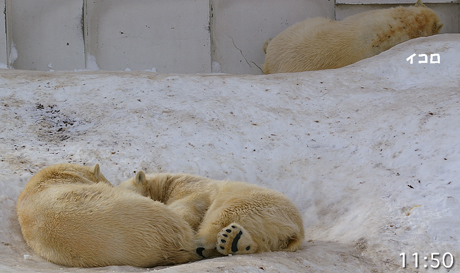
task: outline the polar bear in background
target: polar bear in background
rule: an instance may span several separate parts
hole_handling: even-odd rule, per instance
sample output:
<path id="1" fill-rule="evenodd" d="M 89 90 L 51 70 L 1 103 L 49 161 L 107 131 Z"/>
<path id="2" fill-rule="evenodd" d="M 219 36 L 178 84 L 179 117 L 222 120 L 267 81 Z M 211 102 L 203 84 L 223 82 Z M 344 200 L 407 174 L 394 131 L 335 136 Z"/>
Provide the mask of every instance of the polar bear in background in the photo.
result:
<path id="1" fill-rule="evenodd" d="M 304 239 L 303 223 L 300 212 L 286 196 L 273 190 L 242 182 L 219 181 L 189 174 L 182 174 L 162 173 L 146 175 L 140 170 L 135 177 L 120 184 L 119 187 L 133 190 L 143 195 L 164 203 L 173 211 L 185 219 L 196 232 L 197 247 L 197 253 L 206 258 L 219 255 L 256 253 L 270 251 L 295 251 L 299 249 Z"/>
<path id="2" fill-rule="evenodd" d="M 77 267 L 97 267 L 115 265 L 127 265 L 143 267 L 181 263 L 196 260 L 200 258 L 197 254 L 192 230 L 188 224 L 165 205 L 130 191 L 113 187 L 102 174 L 98 164 L 92 167 L 88 167 L 72 164 L 56 164 L 43 169 L 33 176 L 19 196 L 17 203 L 17 213 L 22 233 L 28 245 L 37 253 L 49 261 L 61 265 Z"/>
<path id="3" fill-rule="evenodd" d="M 426 7 L 421 0 L 418 0 L 415 6 L 384 9 L 365 12 L 348 17 L 341 21 L 336 21 L 324 18 L 311 18 L 293 25 L 282 32 L 274 38 L 265 42 L 264 47 L 266 54 L 263 70 L 264 74 L 294 72 L 339 68 L 378 54 L 398 44 L 417 37 L 425 37 L 439 33 L 443 25 L 434 11 Z"/>

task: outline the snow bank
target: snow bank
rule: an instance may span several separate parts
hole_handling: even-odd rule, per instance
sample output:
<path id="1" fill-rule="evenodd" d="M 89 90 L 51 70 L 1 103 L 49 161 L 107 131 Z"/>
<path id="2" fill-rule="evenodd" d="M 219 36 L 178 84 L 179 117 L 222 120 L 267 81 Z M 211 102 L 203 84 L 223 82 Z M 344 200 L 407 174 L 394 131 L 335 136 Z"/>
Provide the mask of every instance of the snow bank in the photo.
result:
<path id="1" fill-rule="evenodd" d="M 458 238 L 460 190 L 459 172 L 460 156 L 460 34 L 444 34 L 409 41 L 379 55 L 341 69 L 313 72 L 259 76 L 157 74 L 150 72 L 41 72 L 6 70 L 0 71 L 0 123 L 0 272 L 143 272 L 155 270 L 129 267 L 112 267 L 93 269 L 65 269 L 45 261 L 32 252 L 23 241 L 15 213 L 15 203 L 18 195 L 32 175 L 47 165 L 63 162 L 86 164 L 100 163 L 103 174 L 114 184 L 120 183 L 141 169 L 147 172 L 188 172 L 217 179 L 243 180 L 281 191 L 290 197 L 303 213 L 307 238 L 301 250 L 295 253 L 276 252 L 253 255 L 225 257 L 172 267 L 154 268 L 166 272 L 391 272 L 402 271 L 400 252 L 407 255 L 407 272 L 415 271 L 412 253 L 420 253 L 420 267 L 435 263 L 422 259 L 434 252 L 449 253 L 460 260 L 460 242 Z M 430 54 L 440 55 L 440 64 L 429 63 Z M 428 63 L 419 63 L 418 54 L 428 54 Z M 406 59 L 415 53 L 414 61 L 411 65 Z M 457 264 L 451 271 L 460 271 Z"/>

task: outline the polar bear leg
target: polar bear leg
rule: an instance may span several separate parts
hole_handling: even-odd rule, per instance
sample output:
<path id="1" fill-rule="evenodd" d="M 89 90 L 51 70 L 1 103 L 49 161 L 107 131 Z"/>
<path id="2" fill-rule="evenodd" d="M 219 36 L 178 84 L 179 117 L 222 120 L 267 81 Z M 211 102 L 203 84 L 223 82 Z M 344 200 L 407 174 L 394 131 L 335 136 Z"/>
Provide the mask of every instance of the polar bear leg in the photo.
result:
<path id="1" fill-rule="evenodd" d="M 191 226 L 194 231 L 197 231 L 209 206 L 209 198 L 203 198 L 200 194 L 195 194 L 178 200 L 171 203 L 167 205 L 168 207 L 180 216 Z"/>
<path id="2" fill-rule="evenodd" d="M 217 251 L 223 255 L 234 254 L 248 254 L 256 252 L 256 245 L 252 239 L 251 235 L 241 226 L 236 223 L 232 223 L 221 230 L 217 235 Z"/>

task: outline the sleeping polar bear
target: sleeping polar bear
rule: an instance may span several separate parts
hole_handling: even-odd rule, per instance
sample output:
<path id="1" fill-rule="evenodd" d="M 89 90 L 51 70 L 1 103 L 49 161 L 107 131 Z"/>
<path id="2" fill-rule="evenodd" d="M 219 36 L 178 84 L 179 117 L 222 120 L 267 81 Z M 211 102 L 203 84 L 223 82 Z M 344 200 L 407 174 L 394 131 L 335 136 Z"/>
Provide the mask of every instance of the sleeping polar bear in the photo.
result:
<path id="1" fill-rule="evenodd" d="M 120 184 L 119 187 L 133 190 L 156 201 L 164 202 L 173 211 L 185 219 L 196 232 L 197 253 L 203 257 L 210 257 L 219 255 L 256 253 L 270 251 L 295 251 L 299 249 L 304 239 L 304 231 L 302 219 L 299 211 L 287 196 L 275 191 L 243 182 L 236 182 L 220 181 L 189 174 L 182 174 L 162 173 L 146 175 L 140 170 L 136 176 Z"/>
<path id="2" fill-rule="evenodd" d="M 192 230 L 189 224 L 165 205 L 128 190 L 113 187 L 102 174 L 98 164 L 88 167 L 72 164 L 56 164 L 43 169 L 33 176 L 20 194 L 17 203 L 17 213 L 23 236 L 28 244 L 37 254 L 54 263 L 67 266 L 80 267 L 97 267 L 115 265 L 128 265 L 142 267 L 182 263 L 196 260 L 200 258 L 197 254 Z"/>
<path id="3" fill-rule="evenodd" d="M 324 18 L 311 18 L 291 26 L 272 39 L 265 42 L 264 47 L 266 54 L 263 70 L 264 74 L 295 72 L 339 68 L 378 54 L 398 44 L 417 37 L 426 37 L 431 35 L 438 34 L 443 25 L 434 11 L 424 6 L 422 1 L 418 0 L 415 6 L 384 9 L 368 11 L 348 17 L 341 21 L 336 21 Z"/>

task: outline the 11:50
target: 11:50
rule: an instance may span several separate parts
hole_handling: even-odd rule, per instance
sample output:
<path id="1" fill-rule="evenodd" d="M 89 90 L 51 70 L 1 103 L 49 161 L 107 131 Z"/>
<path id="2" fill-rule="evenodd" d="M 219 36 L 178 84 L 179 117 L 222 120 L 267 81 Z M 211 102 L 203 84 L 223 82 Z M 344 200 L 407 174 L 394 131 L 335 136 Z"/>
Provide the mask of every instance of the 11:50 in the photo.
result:
<path id="1" fill-rule="evenodd" d="M 454 259 L 453 255 L 449 252 L 447 252 L 442 255 L 439 253 L 431 253 L 430 256 L 430 261 L 435 263 L 430 265 L 424 264 L 423 266 L 424 268 L 428 268 L 428 266 L 434 269 L 438 268 L 442 266 L 447 269 L 451 269 L 454 264 Z M 416 252 L 411 255 L 414 257 L 414 266 L 415 268 L 419 268 L 419 257 L 420 257 L 419 253 Z M 400 255 L 402 259 L 402 268 L 406 268 L 406 253 L 400 253 Z M 428 262 L 428 257 L 424 255 L 423 259 Z"/>

